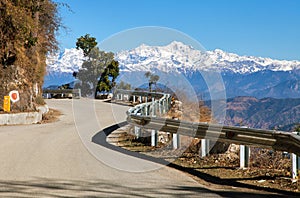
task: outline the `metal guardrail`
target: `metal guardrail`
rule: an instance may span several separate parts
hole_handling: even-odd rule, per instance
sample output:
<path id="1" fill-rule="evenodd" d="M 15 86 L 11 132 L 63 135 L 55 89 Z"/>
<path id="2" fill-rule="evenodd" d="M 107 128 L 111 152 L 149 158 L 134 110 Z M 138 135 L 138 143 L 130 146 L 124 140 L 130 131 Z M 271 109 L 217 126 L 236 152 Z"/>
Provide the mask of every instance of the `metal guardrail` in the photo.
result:
<path id="1" fill-rule="evenodd" d="M 59 96 L 61 98 L 65 98 L 70 97 L 78 99 L 81 97 L 81 90 L 79 89 L 69 89 L 53 90 L 46 90 L 48 89 L 44 90 L 43 91 L 44 98 L 52 98 L 56 96 Z"/>
<path id="2" fill-rule="evenodd" d="M 213 124 L 201 123 L 196 123 L 170 119 L 156 117 L 156 112 L 166 113 L 170 107 L 171 98 L 170 94 L 156 93 L 147 93 L 143 92 L 144 97 L 152 94 L 156 94 L 156 96 L 162 96 L 158 100 L 140 104 L 127 110 L 127 120 L 130 124 L 147 129 L 151 129 L 184 135 L 197 138 L 214 140 L 217 141 L 248 145 L 254 145 L 262 147 L 271 148 L 275 150 L 284 151 L 300 155 L 300 136 L 294 134 L 289 132 L 267 130 L 248 128 L 243 128 L 231 126 L 225 126 Z M 127 91 L 128 94 L 140 95 L 140 92 L 133 92 Z"/>

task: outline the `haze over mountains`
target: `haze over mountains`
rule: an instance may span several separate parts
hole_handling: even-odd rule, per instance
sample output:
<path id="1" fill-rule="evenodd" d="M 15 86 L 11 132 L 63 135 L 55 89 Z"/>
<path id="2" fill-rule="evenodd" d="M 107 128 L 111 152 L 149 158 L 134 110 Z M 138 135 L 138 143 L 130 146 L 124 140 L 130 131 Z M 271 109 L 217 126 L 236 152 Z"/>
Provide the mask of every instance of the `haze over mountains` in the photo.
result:
<path id="1" fill-rule="evenodd" d="M 120 71 L 134 78 L 139 77 L 144 78 L 143 74 L 147 71 L 152 71 L 159 75 L 163 73 L 171 74 L 175 73 L 183 75 L 194 87 L 195 91 L 205 97 L 209 97 L 208 87 L 202 77 L 202 74 L 212 72 L 220 72 L 223 78 L 227 97 L 229 98 L 237 96 L 253 96 L 259 98 L 271 97 L 278 98 L 300 98 L 300 61 L 272 60 L 274 59 L 249 56 L 240 56 L 236 54 L 225 52 L 219 49 L 212 51 L 200 51 L 193 48 L 180 42 L 175 41 L 166 46 L 152 46 L 142 45 L 134 49 L 120 52 L 115 55 L 120 64 Z M 83 61 L 83 55 L 80 50 L 72 49 L 67 49 L 62 53 L 53 55 L 48 57 L 47 64 L 48 75 L 45 80 L 45 87 L 50 85 L 66 83 L 74 80 L 71 74 L 79 69 Z"/>

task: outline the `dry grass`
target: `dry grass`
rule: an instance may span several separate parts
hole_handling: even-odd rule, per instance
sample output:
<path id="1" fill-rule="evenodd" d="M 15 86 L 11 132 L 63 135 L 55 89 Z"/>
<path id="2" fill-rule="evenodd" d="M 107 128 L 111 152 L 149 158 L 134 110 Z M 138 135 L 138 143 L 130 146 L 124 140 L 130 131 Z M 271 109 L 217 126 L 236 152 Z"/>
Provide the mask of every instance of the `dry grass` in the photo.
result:
<path id="1" fill-rule="evenodd" d="M 50 108 L 48 112 L 49 113 L 47 113 L 44 115 L 43 116 L 42 123 L 51 123 L 55 122 L 59 120 L 59 116 L 61 116 L 62 115 L 60 111 L 53 109 Z"/>

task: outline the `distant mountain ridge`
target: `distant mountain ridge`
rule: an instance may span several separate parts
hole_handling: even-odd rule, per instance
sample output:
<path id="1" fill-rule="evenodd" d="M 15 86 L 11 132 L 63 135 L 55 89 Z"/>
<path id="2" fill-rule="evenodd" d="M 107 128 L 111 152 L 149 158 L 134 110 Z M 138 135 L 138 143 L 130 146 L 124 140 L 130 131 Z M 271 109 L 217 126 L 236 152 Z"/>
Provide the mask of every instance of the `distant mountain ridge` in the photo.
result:
<path id="1" fill-rule="evenodd" d="M 117 53 L 116 58 L 120 63 L 122 71 L 148 71 L 154 68 L 164 72 L 169 71 L 174 71 L 186 73 L 192 73 L 198 71 L 215 71 L 236 73 L 243 74 L 251 73 L 268 70 L 275 71 L 291 71 L 300 69 L 300 61 L 296 61 L 274 60 L 269 58 L 265 58 L 250 56 L 240 56 L 236 54 L 225 52 L 219 49 L 212 51 L 200 51 L 193 48 L 180 42 L 175 41 L 166 46 L 152 46 L 142 45 L 134 49 Z"/>
<path id="2" fill-rule="evenodd" d="M 226 115 L 225 121 L 225 125 L 242 126 L 247 126 L 253 128 L 272 129 L 287 131 L 292 131 L 296 124 L 300 124 L 300 99 L 281 99 L 267 98 L 259 99 L 252 97 L 236 97 L 227 100 Z"/>
<path id="3" fill-rule="evenodd" d="M 249 56 L 240 56 L 236 54 L 225 52 L 219 49 L 212 51 L 200 51 L 193 48 L 180 42 L 175 41 L 165 46 L 154 46 L 142 45 L 134 49 L 120 52 L 114 55 L 120 64 L 120 73 L 128 75 L 130 79 L 140 78 L 144 78 L 143 74 L 147 71 L 151 71 L 159 75 L 165 73 L 171 74 L 174 73 L 181 74 L 193 85 L 196 92 L 200 95 L 209 97 L 209 90 L 204 79 L 202 78 L 202 74 L 206 72 L 220 72 L 223 78 L 226 92 L 228 98 L 239 96 L 253 96 L 259 98 L 269 97 L 282 98 L 300 98 L 299 80 L 300 78 L 300 61 L 272 60 L 274 59 Z M 55 83 L 56 79 L 61 83 L 64 79 L 66 83 L 73 79 L 71 73 L 80 69 L 84 60 L 82 51 L 74 49 L 66 49 L 63 53 L 50 55 L 47 60 L 47 70 L 48 74 L 45 81 L 45 86 Z"/>
<path id="4" fill-rule="evenodd" d="M 276 60 L 268 58 L 264 58 L 251 56 L 242 56 L 232 53 L 228 53 L 218 49 L 211 51 L 200 51 L 193 48 L 180 42 L 175 41 L 166 46 L 149 46 L 144 44 L 134 49 L 120 52 L 116 54 L 116 58 L 120 63 L 120 67 L 121 71 L 148 71 L 154 68 L 163 71 L 174 71 L 187 73 L 198 71 L 213 71 L 217 70 L 221 72 L 229 72 L 243 74 L 269 70 L 274 71 L 285 71 L 300 70 L 300 61 L 296 61 Z M 70 72 L 77 71 L 81 66 L 84 59 L 82 50 L 72 49 L 67 49 L 62 53 L 53 54 L 48 56 L 47 63 L 47 68 L 48 72 Z"/>

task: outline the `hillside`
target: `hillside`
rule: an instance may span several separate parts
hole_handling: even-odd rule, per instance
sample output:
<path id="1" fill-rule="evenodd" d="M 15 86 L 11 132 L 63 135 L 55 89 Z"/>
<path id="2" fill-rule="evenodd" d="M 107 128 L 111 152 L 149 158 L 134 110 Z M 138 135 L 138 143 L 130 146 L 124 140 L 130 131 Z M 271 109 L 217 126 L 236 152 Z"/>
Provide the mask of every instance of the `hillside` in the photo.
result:
<path id="1" fill-rule="evenodd" d="M 259 99 L 252 97 L 238 97 L 232 98 L 227 100 L 226 114 L 226 118 L 225 125 L 242 126 L 246 126 L 255 128 L 270 129 L 274 129 L 288 131 L 292 130 L 296 123 L 300 123 L 300 99 L 279 99 L 269 98 Z"/>

